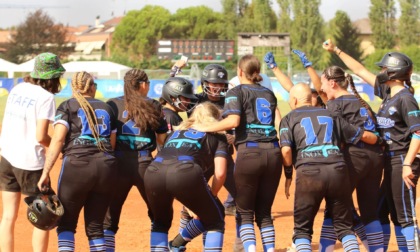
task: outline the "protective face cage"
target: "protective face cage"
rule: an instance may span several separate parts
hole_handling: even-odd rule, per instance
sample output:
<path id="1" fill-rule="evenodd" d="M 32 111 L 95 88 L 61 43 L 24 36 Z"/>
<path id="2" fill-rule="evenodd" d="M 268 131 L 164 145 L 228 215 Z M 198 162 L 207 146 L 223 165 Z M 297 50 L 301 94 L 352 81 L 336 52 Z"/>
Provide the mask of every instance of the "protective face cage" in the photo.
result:
<path id="1" fill-rule="evenodd" d="M 40 195 L 26 197 L 24 200 L 28 206 L 27 211 L 27 217 L 30 223 L 37 228 L 43 230 L 50 230 L 56 227 L 59 221 L 64 213 L 64 208 L 56 195 L 52 194 L 53 195 L 38 194 Z"/>
<path id="2" fill-rule="evenodd" d="M 228 89 L 228 84 L 224 84 L 226 85 L 223 87 L 210 87 L 208 83 L 209 82 L 203 82 L 203 92 L 207 94 L 208 96 L 217 97 L 225 97 Z"/>
<path id="3" fill-rule="evenodd" d="M 189 113 L 190 112 L 198 105 L 198 100 L 194 99 L 190 99 L 190 102 L 188 102 L 184 101 L 184 102 L 180 100 L 179 95 L 174 102 L 171 104 L 181 111 Z M 187 104 L 186 106 L 183 104 Z"/>

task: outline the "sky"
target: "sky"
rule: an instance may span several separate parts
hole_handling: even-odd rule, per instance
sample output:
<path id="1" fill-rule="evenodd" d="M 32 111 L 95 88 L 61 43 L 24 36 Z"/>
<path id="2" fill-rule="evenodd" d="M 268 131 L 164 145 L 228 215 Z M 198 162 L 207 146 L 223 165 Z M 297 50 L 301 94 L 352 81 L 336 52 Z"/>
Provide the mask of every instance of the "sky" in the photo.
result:
<path id="1" fill-rule="evenodd" d="M 69 0 L 65 1 L 61 0 L 0 0 L 0 28 L 7 28 L 12 26 L 16 26 L 24 21 L 27 14 L 41 8 L 46 12 L 57 22 L 72 26 L 85 25 L 94 25 L 96 16 L 100 16 L 101 21 L 105 21 L 110 19 L 114 16 L 122 16 L 125 12 L 135 9 L 140 9 L 149 4 L 154 5 L 160 5 L 166 8 L 173 14 L 177 9 L 200 5 L 205 5 L 216 11 L 222 11 L 221 0 L 184 0 L 180 1 L 168 0 Z M 368 16 L 370 0 L 321 0 L 320 12 L 326 22 L 333 18 L 337 10 L 343 10 L 347 12 L 351 19 L 354 21 Z M 273 4 L 273 9 L 278 13 L 278 5 L 276 0 L 272 0 Z"/>

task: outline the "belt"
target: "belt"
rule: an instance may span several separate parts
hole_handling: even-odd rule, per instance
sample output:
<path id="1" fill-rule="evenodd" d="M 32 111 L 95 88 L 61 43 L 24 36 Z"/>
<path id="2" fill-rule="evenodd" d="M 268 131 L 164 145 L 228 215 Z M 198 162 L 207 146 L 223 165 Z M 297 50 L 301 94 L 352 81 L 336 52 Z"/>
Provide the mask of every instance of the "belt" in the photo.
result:
<path id="1" fill-rule="evenodd" d="M 254 148 L 260 148 L 264 149 L 271 148 L 279 148 L 279 143 L 276 141 L 272 141 L 274 142 L 248 142 L 242 143 L 238 145 L 238 149 L 239 147 Z"/>
<path id="2" fill-rule="evenodd" d="M 133 157 L 136 153 L 138 157 L 151 157 L 151 152 L 147 150 L 135 151 L 129 150 L 125 151 L 119 150 L 117 151 L 115 151 L 115 156 L 118 157 L 130 156 Z"/>
<path id="3" fill-rule="evenodd" d="M 172 158 L 166 159 L 162 157 L 157 157 L 153 160 L 156 162 L 163 163 L 165 161 L 177 160 L 180 161 L 194 161 L 194 158 L 191 156 L 179 156 L 176 158 Z"/>
<path id="4" fill-rule="evenodd" d="M 385 156 L 391 157 L 400 155 L 404 155 L 407 154 L 407 151 L 400 150 L 398 151 L 386 151 L 384 152 Z"/>

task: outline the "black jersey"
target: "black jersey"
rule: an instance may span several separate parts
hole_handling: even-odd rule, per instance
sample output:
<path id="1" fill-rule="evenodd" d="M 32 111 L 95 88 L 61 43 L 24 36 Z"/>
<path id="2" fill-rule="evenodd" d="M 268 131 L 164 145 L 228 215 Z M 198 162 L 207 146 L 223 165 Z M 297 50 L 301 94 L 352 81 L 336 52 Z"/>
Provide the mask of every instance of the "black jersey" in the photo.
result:
<path id="1" fill-rule="evenodd" d="M 226 157 L 229 155 L 227 151 L 227 143 L 226 136 L 221 134 L 200 132 L 192 129 L 187 130 L 175 131 L 168 136 L 162 149 L 156 156 L 165 159 L 175 159 L 181 156 L 189 156 L 193 157 L 195 163 L 199 164 L 205 172 L 210 167 L 214 165 L 214 157 Z"/>
<path id="2" fill-rule="evenodd" d="M 57 110 L 54 124 L 59 123 L 64 124 L 68 129 L 68 131 L 62 151 L 64 155 L 68 155 L 72 154 L 77 155 L 88 155 L 99 152 L 96 139 L 93 136 L 88 124 L 88 120 L 85 113 L 76 99 L 72 98 L 61 103 Z M 98 127 L 101 140 L 107 150 L 112 151 L 112 148 L 110 142 L 110 138 L 111 132 L 115 132 L 116 128 L 116 117 L 109 105 L 102 101 L 92 98 L 86 98 L 86 99 L 94 110 L 98 123 L 97 127 Z"/>
<path id="3" fill-rule="evenodd" d="M 351 124 L 369 131 L 374 132 L 376 131 L 376 126 L 374 122 L 369 114 L 367 109 L 362 105 L 358 98 L 353 95 L 344 95 L 340 97 L 333 100 L 329 100 L 327 104 L 327 109 L 335 116 L 343 117 L 345 120 Z"/>
<path id="4" fill-rule="evenodd" d="M 418 104 L 413 95 L 406 88 L 400 91 L 392 97 L 390 95 L 390 87 L 386 85 L 380 84 L 376 80 L 375 87 L 375 94 L 383 100 L 381 105 L 377 114 L 378 128 L 381 135 L 386 141 L 388 145 L 387 151 L 408 151 L 411 140 L 411 134 L 420 129 L 420 112 Z"/>
<path id="5" fill-rule="evenodd" d="M 135 126 L 135 122 L 132 120 L 127 120 L 128 115 L 128 111 L 125 109 L 124 96 L 111 99 L 106 103 L 112 108 L 114 113 L 118 118 L 116 123 L 117 127 L 117 142 L 115 150 L 119 150 L 124 151 L 131 150 L 135 151 L 144 150 L 154 151 L 156 148 L 156 134 L 162 134 L 167 132 L 168 130 L 167 124 L 163 116 L 162 107 L 158 101 L 145 97 L 146 100 L 157 110 L 161 112 L 160 124 L 159 128 L 155 131 L 148 129 L 144 132 Z"/>
<path id="6" fill-rule="evenodd" d="M 168 132 L 166 133 L 170 133 L 174 131 L 173 126 L 177 126 L 180 125 L 183 120 L 179 115 L 179 114 L 169 108 L 163 107 L 163 111 L 165 119 L 167 123 Z"/>
<path id="7" fill-rule="evenodd" d="M 225 99 L 225 103 L 223 117 L 227 117 L 229 115 L 239 115 L 241 119 L 239 125 L 235 130 L 235 145 L 249 141 L 254 142 L 267 142 L 278 141 L 277 134 L 274 124 L 275 110 L 277 106 L 277 99 L 272 91 L 258 84 L 241 84 L 228 91 Z"/>
<path id="8" fill-rule="evenodd" d="M 293 159 L 296 168 L 303 164 L 330 164 L 340 162 L 344 162 L 343 156 L 340 150 L 341 141 L 348 143 L 356 144 L 360 139 L 363 134 L 363 129 L 355 127 L 349 124 L 341 117 L 334 117 L 330 111 L 320 108 L 309 106 L 305 106 L 296 109 L 287 114 L 281 121 L 280 126 L 280 142 L 282 146 L 290 146 L 294 151 L 294 155 Z"/>

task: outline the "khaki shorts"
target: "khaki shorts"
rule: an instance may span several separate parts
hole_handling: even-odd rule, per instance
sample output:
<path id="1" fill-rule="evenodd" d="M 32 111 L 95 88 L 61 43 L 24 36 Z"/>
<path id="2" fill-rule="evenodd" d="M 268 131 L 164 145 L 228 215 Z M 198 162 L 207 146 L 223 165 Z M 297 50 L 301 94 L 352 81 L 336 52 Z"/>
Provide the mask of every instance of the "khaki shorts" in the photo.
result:
<path id="1" fill-rule="evenodd" d="M 42 169 L 34 171 L 30 171 L 21 169 L 15 167 L 8 161 L 3 157 L 1 157 L 0 164 L 0 190 L 3 191 L 16 192 L 20 192 L 27 195 L 36 195 L 40 193 L 39 188 L 38 190 L 37 184 L 42 174 Z"/>

